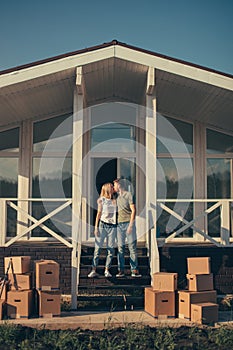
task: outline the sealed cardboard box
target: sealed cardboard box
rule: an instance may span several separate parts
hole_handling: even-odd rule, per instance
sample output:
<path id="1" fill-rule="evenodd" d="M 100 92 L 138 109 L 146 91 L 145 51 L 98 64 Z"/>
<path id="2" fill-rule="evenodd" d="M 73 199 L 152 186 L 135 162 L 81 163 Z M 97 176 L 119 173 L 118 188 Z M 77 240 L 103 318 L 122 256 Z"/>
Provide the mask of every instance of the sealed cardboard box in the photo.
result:
<path id="1" fill-rule="evenodd" d="M 2 320 L 4 316 L 5 301 L 6 300 L 0 299 L 0 320 Z"/>
<path id="2" fill-rule="evenodd" d="M 33 294 L 32 290 L 26 290 L 24 291 L 9 291 L 7 294 L 7 313 L 8 317 L 13 318 L 27 318 L 31 315 L 33 307 Z"/>
<path id="3" fill-rule="evenodd" d="M 42 260 L 40 261 L 36 261 L 36 289 L 44 290 L 48 290 L 49 291 L 53 289 L 59 289 L 59 264 L 56 262 L 52 260 Z"/>
<path id="4" fill-rule="evenodd" d="M 149 313 L 151 315 L 155 317 L 160 317 L 158 316 L 164 315 L 168 317 L 175 317 L 175 292 L 163 291 L 156 291 L 151 288 L 153 287 L 146 287 L 145 290 L 145 311 Z"/>
<path id="5" fill-rule="evenodd" d="M 12 290 L 27 290 L 31 289 L 31 274 L 29 273 L 27 274 L 10 274 L 8 275 L 9 285 L 9 289 Z"/>
<path id="6" fill-rule="evenodd" d="M 177 282 L 178 274 L 176 273 L 156 272 L 158 273 L 154 273 L 152 277 L 152 286 L 153 290 L 170 291 L 175 291 L 177 288 Z"/>
<path id="7" fill-rule="evenodd" d="M 187 258 L 187 264 L 188 274 L 209 274 L 211 273 L 210 258 L 211 257 L 189 257 L 191 258 Z"/>
<path id="8" fill-rule="evenodd" d="M 217 295 L 216 290 L 208 291 L 195 292 L 191 291 L 185 291 L 178 291 L 178 314 L 179 318 L 185 318 L 190 319 L 191 317 L 191 304 L 201 303 L 208 302 L 216 303 L 217 299 Z"/>
<path id="9" fill-rule="evenodd" d="M 50 317 L 59 316 L 61 311 L 61 293 L 58 291 L 38 291 L 39 316 L 42 317 Z"/>
<path id="10" fill-rule="evenodd" d="M 204 291 L 213 290 L 213 274 L 199 274 L 195 275 L 191 274 L 187 274 L 186 277 L 187 277 L 188 285 L 188 290 L 191 291 Z"/>
<path id="11" fill-rule="evenodd" d="M 5 272 L 7 272 L 7 269 L 11 260 L 12 260 L 13 270 L 12 272 L 12 266 L 10 266 L 10 268 L 8 272 L 9 273 L 21 274 L 30 272 L 30 267 L 31 257 L 29 256 L 14 256 L 12 257 L 5 257 L 4 260 Z"/>
<path id="12" fill-rule="evenodd" d="M 214 303 L 206 302 L 208 303 L 205 303 L 191 304 L 191 321 L 200 324 L 212 324 L 218 321 L 218 304 Z"/>

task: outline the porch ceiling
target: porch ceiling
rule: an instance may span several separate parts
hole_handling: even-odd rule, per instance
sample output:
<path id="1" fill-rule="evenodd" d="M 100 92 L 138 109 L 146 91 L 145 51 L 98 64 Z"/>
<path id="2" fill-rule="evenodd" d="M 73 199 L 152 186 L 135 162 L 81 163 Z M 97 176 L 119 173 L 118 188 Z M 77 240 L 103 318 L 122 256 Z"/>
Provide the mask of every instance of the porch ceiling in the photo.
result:
<path id="1" fill-rule="evenodd" d="M 200 121 L 224 130 L 233 131 L 233 94 L 232 90 L 216 86 L 196 79 L 192 79 L 160 69 L 156 69 L 156 84 L 157 108 L 160 113 L 190 121 Z M 73 94 L 76 78 L 76 65 L 66 69 L 43 75 L 1 87 L 0 92 L 0 127 L 16 124 L 24 120 L 30 119 L 35 120 L 73 112 Z M 83 69 L 84 93 L 86 104 L 88 106 L 107 101 L 123 101 L 141 104 L 145 104 L 145 94 L 148 65 L 137 63 L 132 60 L 110 57 L 82 65 Z"/>

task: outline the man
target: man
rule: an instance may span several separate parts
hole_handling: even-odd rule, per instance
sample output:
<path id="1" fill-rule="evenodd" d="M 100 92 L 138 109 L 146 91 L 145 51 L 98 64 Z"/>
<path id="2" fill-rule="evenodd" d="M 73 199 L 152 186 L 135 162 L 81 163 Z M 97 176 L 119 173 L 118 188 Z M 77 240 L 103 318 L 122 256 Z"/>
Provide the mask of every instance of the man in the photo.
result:
<path id="1" fill-rule="evenodd" d="M 127 238 L 130 257 L 131 277 L 141 277 L 138 271 L 137 246 L 136 232 L 135 223 L 136 210 L 132 194 L 127 190 L 127 181 L 124 179 L 115 179 L 114 182 L 114 189 L 117 194 L 117 220 L 117 236 L 118 256 L 117 254 L 118 262 L 118 273 L 115 277 L 124 277 L 125 259 L 125 242 Z"/>

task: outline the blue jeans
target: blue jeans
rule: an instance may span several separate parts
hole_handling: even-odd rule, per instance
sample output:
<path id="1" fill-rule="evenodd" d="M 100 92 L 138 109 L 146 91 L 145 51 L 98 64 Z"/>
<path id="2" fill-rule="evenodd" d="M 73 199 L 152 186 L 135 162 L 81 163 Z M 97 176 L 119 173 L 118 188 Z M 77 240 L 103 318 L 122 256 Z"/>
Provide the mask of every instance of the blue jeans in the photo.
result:
<path id="1" fill-rule="evenodd" d="M 116 234 L 116 225 L 104 223 L 105 222 L 100 221 L 99 226 L 99 236 L 95 236 L 95 247 L 93 260 L 92 265 L 92 267 L 96 268 L 98 266 L 99 258 L 100 253 L 105 239 L 106 237 L 106 241 L 107 255 L 105 267 L 110 268 L 112 260 L 114 253 L 114 249 Z"/>
<path id="2" fill-rule="evenodd" d="M 118 261 L 118 269 L 122 271 L 124 271 L 125 265 L 125 245 L 126 239 L 127 239 L 129 251 L 130 253 L 130 263 L 131 271 L 134 270 L 138 270 L 137 248 L 136 229 L 134 224 L 131 234 L 126 233 L 127 229 L 129 225 L 129 222 L 125 222 L 123 223 L 118 223 L 117 228 L 117 237 L 118 253 L 117 257 Z"/>

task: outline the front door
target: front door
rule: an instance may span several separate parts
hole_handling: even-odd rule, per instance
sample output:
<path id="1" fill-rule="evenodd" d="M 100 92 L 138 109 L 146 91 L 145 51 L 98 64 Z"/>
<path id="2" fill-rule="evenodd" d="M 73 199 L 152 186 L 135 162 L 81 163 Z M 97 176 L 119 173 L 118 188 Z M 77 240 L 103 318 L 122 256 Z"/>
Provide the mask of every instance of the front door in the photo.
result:
<path id="1" fill-rule="evenodd" d="M 107 182 L 113 182 L 117 178 L 126 178 L 129 182 L 129 186 L 128 190 L 132 192 L 135 197 L 136 193 L 136 173 L 135 158 L 121 158 L 99 157 L 95 157 L 91 159 L 91 167 L 90 196 L 91 200 L 90 211 L 90 228 L 89 237 L 92 241 L 93 237 L 93 227 L 95 223 L 95 219 L 97 210 L 97 200 L 101 191 L 102 185 Z"/>

